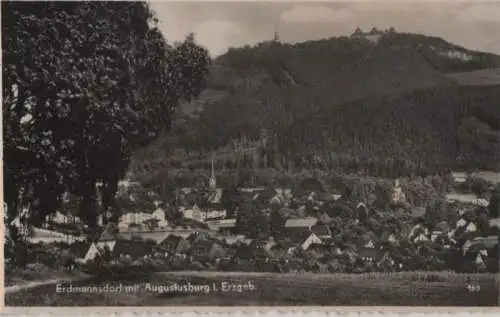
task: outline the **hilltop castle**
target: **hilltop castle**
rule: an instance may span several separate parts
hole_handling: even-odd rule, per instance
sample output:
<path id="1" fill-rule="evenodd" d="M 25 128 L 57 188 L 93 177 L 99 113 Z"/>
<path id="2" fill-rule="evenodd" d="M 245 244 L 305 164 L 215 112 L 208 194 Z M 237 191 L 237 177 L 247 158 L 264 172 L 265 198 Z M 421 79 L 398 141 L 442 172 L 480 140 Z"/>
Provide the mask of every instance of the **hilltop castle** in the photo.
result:
<path id="1" fill-rule="evenodd" d="M 397 33 L 394 27 L 390 27 L 389 29 L 385 30 L 379 30 L 375 27 L 372 28 L 370 32 L 363 32 L 358 26 L 355 31 L 352 33 L 350 37 L 353 38 L 361 39 L 365 39 L 373 43 L 378 43 L 383 36 L 387 34 L 393 33 Z"/>

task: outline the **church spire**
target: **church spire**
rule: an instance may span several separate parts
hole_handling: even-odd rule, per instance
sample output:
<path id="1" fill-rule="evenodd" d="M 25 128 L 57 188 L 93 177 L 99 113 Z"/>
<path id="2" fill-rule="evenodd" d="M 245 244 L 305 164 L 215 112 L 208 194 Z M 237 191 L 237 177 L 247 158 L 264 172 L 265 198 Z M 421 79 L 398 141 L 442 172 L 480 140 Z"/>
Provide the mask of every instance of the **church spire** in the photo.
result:
<path id="1" fill-rule="evenodd" d="M 209 181 L 209 187 L 211 190 L 215 190 L 216 188 L 216 179 L 214 167 L 214 161 L 212 156 L 211 163 L 211 175 Z"/>

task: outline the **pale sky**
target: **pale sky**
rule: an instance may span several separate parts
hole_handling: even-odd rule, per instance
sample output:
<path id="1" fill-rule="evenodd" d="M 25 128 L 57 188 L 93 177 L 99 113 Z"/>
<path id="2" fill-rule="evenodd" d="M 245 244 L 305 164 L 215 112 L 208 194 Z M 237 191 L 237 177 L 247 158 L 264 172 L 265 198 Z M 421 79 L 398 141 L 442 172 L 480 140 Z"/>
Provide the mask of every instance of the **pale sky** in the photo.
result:
<path id="1" fill-rule="evenodd" d="M 198 2 L 190 1 L 172 2 L 155 0 L 150 2 L 160 21 L 160 27 L 169 42 L 181 40 L 190 32 L 194 32 L 197 42 L 206 47 L 215 56 L 223 53 L 230 47 L 238 47 L 247 44 L 252 45 L 265 40 L 272 40 L 276 28 L 282 41 L 292 43 L 351 34 L 358 25 L 366 31 L 374 27 L 384 29 L 394 26 L 398 31 L 417 33 L 441 37 L 453 43 L 471 49 L 491 52 L 500 54 L 500 2 L 412 2 L 408 1 L 390 2 L 314 2 L 310 1 L 298 2 L 266 2 L 260 1 L 244 2 L 240 1 L 230 2 Z"/>

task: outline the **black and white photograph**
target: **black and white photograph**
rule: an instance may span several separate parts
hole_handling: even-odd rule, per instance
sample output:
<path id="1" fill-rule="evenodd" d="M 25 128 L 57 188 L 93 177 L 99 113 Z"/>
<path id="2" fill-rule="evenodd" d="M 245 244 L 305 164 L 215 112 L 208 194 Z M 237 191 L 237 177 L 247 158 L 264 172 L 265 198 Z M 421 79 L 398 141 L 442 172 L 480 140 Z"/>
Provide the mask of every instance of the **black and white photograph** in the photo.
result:
<path id="1" fill-rule="evenodd" d="M 79 307 L 393 307 L 480 307 L 494 310 L 499 308 L 500 158 L 500 2 L 441 2 L 381 1 L 353 2 L 35 1 L 1 1 L 3 217 L 3 295 L 6 308 Z"/>

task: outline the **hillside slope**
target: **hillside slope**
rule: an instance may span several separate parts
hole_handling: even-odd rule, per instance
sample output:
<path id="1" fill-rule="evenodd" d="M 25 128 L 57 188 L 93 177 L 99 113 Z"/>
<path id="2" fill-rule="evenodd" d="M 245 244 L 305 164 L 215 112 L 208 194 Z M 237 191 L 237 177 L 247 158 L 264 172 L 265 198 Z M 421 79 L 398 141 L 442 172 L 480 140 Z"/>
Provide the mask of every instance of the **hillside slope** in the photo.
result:
<path id="1" fill-rule="evenodd" d="M 492 54 L 470 51 L 437 38 L 411 34 L 393 34 L 384 38 L 376 45 L 359 39 L 339 38 L 301 43 L 292 45 L 272 42 L 231 50 L 216 60 L 207 81 L 207 88 L 202 98 L 182 110 L 183 117 L 174 124 L 174 131 L 137 155 L 135 161 L 142 171 L 150 169 L 167 168 L 173 164 L 193 168 L 205 168 L 207 159 L 215 154 L 225 167 L 319 168 L 362 172 L 386 176 L 434 173 L 450 168 L 498 168 L 500 101 L 500 86 L 483 81 L 464 86 L 457 82 L 457 72 L 482 70 L 500 66 L 500 57 Z"/>

